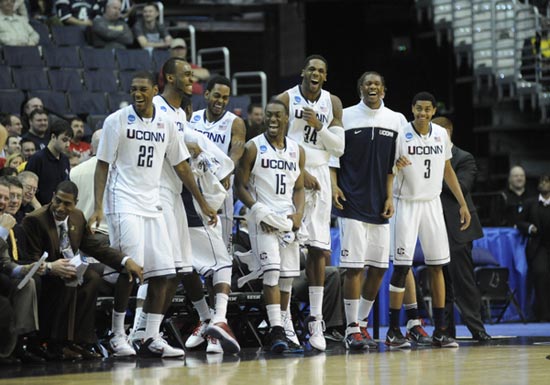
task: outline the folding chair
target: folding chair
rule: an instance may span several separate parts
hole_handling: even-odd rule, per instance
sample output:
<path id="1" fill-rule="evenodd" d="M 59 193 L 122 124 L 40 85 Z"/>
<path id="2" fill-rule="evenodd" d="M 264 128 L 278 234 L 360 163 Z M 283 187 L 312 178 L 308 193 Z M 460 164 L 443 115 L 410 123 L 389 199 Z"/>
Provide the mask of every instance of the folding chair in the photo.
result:
<path id="1" fill-rule="evenodd" d="M 516 290 L 512 290 L 509 286 L 509 269 L 506 267 L 493 267 L 481 266 L 475 268 L 474 271 L 476 282 L 481 294 L 482 309 L 485 320 L 492 324 L 500 322 L 510 304 L 513 304 L 520 317 L 521 321 L 525 323 L 526 319 L 515 296 Z M 496 322 L 493 314 L 494 312 L 498 312 L 496 316 Z"/>

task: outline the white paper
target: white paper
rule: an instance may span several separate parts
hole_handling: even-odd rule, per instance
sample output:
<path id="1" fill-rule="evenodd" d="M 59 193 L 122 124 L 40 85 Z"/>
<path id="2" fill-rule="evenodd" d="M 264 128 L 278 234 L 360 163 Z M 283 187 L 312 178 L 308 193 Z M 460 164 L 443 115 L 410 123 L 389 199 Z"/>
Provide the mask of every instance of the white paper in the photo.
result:
<path id="1" fill-rule="evenodd" d="M 88 266 L 88 263 L 82 259 L 79 253 L 73 257 L 70 261 L 70 262 L 76 269 L 76 278 L 66 282 L 65 284 L 66 286 L 75 287 L 83 283 L 83 276 Z"/>
<path id="2" fill-rule="evenodd" d="M 21 280 L 17 286 L 18 290 L 22 289 L 34 275 L 36 272 L 47 258 L 49 253 L 45 252 L 44 252 L 42 256 L 40 258 L 32 267 L 22 280 Z"/>

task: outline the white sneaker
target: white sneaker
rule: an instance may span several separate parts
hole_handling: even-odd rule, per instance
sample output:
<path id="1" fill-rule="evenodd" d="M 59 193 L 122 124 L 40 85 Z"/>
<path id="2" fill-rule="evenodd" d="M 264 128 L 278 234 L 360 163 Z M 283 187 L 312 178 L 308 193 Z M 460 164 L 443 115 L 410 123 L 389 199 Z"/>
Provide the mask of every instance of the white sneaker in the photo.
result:
<path id="1" fill-rule="evenodd" d="M 194 348 L 198 346 L 204 342 L 206 337 L 205 333 L 207 328 L 209 324 L 209 320 L 207 321 L 199 321 L 199 324 L 195 328 L 192 333 L 188 338 L 185 343 L 185 347 L 189 349 Z"/>
<path id="2" fill-rule="evenodd" d="M 114 334 L 109 341 L 110 348 L 111 348 L 115 357 L 122 357 L 135 356 L 136 352 L 131 346 L 128 341 L 128 337 L 124 334 Z"/>
<path id="3" fill-rule="evenodd" d="M 325 328 L 325 324 L 323 320 L 316 320 L 314 319 L 308 322 L 308 327 L 310 336 L 309 341 L 311 346 L 316 349 L 320 351 L 326 351 L 326 341 L 324 335 Z"/>
<path id="4" fill-rule="evenodd" d="M 291 316 L 288 312 L 284 312 L 282 316 L 282 321 L 283 327 L 285 331 L 286 337 L 296 345 L 300 345 L 300 342 L 294 329 L 294 328 Z"/>
<path id="5" fill-rule="evenodd" d="M 128 338 L 129 342 L 135 349 L 139 349 L 140 345 L 144 342 L 143 341 L 145 334 L 145 329 L 132 329 L 132 330 L 129 334 Z"/>
<path id="6" fill-rule="evenodd" d="M 207 341 L 207 345 L 206 352 L 209 353 L 219 353 L 223 354 L 224 352 L 222 347 L 220 344 L 218 339 L 208 336 L 206 337 Z"/>
<path id="7" fill-rule="evenodd" d="M 165 358 L 175 358 L 184 357 L 185 353 L 183 349 L 180 349 L 170 346 L 167 341 L 163 339 L 159 334 L 157 337 L 148 339 L 142 344 L 139 352 L 141 356 L 149 356 Z"/>

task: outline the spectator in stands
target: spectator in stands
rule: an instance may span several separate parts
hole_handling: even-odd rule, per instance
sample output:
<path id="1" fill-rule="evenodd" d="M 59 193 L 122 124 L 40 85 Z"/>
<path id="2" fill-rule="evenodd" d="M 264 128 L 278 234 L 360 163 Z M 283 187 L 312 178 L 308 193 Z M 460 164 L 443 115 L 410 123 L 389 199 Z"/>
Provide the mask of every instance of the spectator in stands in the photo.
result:
<path id="1" fill-rule="evenodd" d="M 22 102 L 21 107 L 21 112 L 20 114 L 23 127 L 23 133 L 27 132 L 29 128 L 29 124 L 30 114 L 33 110 L 38 109 L 44 110 L 44 105 L 41 99 L 37 97 L 30 97 Z"/>
<path id="2" fill-rule="evenodd" d="M 41 207 L 41 205 L 36 198 L 36 193 L 38 189 L 38 184 L 39 178 L 34 172 L 30 171 L 22 171 L 17 177 L 21 183 L 23 188 L 23 193 L 21 206 L 15 217 L 19 224 L 25 216 L 29 213 Z"/>
<path id="3" fill-rule="evenodd" d="M 70 142 L 69 149 L 70 152 L 76 152 L 80 155 L 79 162 L 87 160 L 91 155 L 91 146 L 88 142 L 83 140 L 85 131 L 84 127 L 84 123 L 81 118 L 76 117 L 76 118 L 71 119 L 70 124 L 73 131 L 73 137 Z"/>
<path id="4" fill-rule="evenodd" d="M 75 167 L 79 164 L 81 163 L 81 158 L 82 160 L 81 154 L 77 152 L 70 152 L 69 150 L 68 155 L 69 162 L 71 169 Z"/>
<path id="5" fill-rule="evenodd" d="M 506 226 L 516 226 L 518 220 L 524 208 L 524 204 L 525 200 L 531 197 L 536 196 L 536 192 L 532 191 L 526 184 L 526 176 L 524 168 L 518 165 L 511 167 L 509 173 L 508 182 L 508 186 L 504 193 L 506 197 L 503 225 Z"/>
<path id="6" fill-rule="evenodd" d="M 94 19 L 91 33 L 93 45 L 99 48 L 129 48 L 133 45 L 134 39 L 133 33 L 127 23 L 120 18 L 121 12 L 121 4 L 120 0 L 108 0 L 103 15 Z"/>
<path id="7" fill-rule="evenodd" d="M 24 139 L 29 139 L 33 141 L 37 150 L 43 150 L 48 144 L 49 140 L 48 125 L 49 127 L 48 114 L 45 110 L 41 109 L 35 109 L 30 112 L 29 119 L 29 130 L 23 136 Z"/>
<path id="8" fill-rule="evenodd" d="M 7 176 L 17 176 L 18 174 L 18 170 L 12 167 L 7 167 L 7 166 L 0 169 L 0 177 Z"/>
<path id="9" fill-rule="evenodd" d="M 133 32 L 140 47 L 152 50 L 154 48 L 169 48 L 172 41 L 172 36 L 167 31 L 164 24 L 159 24 L 159 9 L 157 4 L 153 2 L 148 2 L 144 7 L 142 13 L 142 18 L 135 23 L 133 27 Z"/>
<path id="10" fill-rule="evenodd" d="M 32 18 L 44 22 L 50 22 L 51 18 L 54 16 L 53 11 L 53 0 L 29 0 L 30 8 L 30 13 Z"/>
<path id="11" fill-rule="evenodd" d="M 13 135 L 9 135 L 7 139 L 6 143 L 4 147 L 4 155 L 7 156 L 11 155 L 15 153 L 21 153 L 21 138 L 17 136 Z"/>
<path id="12" fill-rule="evenodd" d="M 542 175 L 539 179 L 538 187 L 539 195 L 530 198 L 525 201 L 524 209 L 519 215 L 517 226 L 520 232 L 528 237 L 526 248 L 526 254 L 530 279 L 527 281 L 532 282 L 535 294 L 534 307 L 534 313 L 537 320 L 544 322 L 550 321 L 550 298 L 547 293 L 550 293 L 550 175 Z"/>
<path id="13" fill-rule="evenodd" d="M 47 147 L 35 153 L 29 160 L 26 166 L 25 170 L 32 171 L 39 176 L 38 190 L 36 196 L 39 202 L 43 205 L 49 203 L 51 200 L 57 185 L 61 182 L 68 179 L 70 170 L 69 158 L 65 155 L 68 150 L 70 140 L 73 134 L 72 130 L 68 122 L 64 120 L 58 120 L 52 125 L 51 132 L 51 137 Z"/>
<path id="14" fill-rule="evenodd" d="M 5 148 L 8 137 L 8 133 L 6 128 L 1 124 L 0 125 L 0 149 L 2 149 L 1 153 L 0 154 L 0 159 L 7 157 L 4 149 Z"/>
<path id="15" fill-rule="evenodd" d="M 21 120 L 17 115 L 11 114 L 3 114 L 0 120 L 0 124 L 6 128 L 8 135 L 16 135 L 21 137 L 23 126 Z"/>
<path id="16" fill-rule="evenodd" d="M 201 95 L 204 93 L 203 86 L 198 82 L 206 82 L 210 77 L 210 73 L 208 69 L 199 66 L 193 63 L 187 59 L 187 45 L 184 39 L 180 38 L 174 38 L 170 46 L 170 57 L 179 57 L 184 59 L 188 61 L 191 65 L 193 72 L 193 88 L 192 93 L 197 95 Z"/>
<path id="17" fill-rule="evenodd" d="M 56 0 L 55 5 L 56 6 L 58 19 L 66 25 L 75 25 L 85 27 L 91 27 L 93 24 L 93 18 L 102 14 L 102 2 L 95 0 Z"/>
<path id="18" fill-rule="evenodd" d="M 265 131 L 264 118 L 264 113 L 262 105 L 259 103 L 250 103 L 247 108 L 247 119 L 245 120 L 246 132 L 246 141 L 264 132 Z"/>
<path id="19" fill-rule="evenodd" d="M 28 138 L 22 138 L 20 143 L 21 145 L 21 152 L 26 162 L 36 151 L 36 147 L 35 142 Z"/>
<path id="20" fill-rule="evenodd" d="M 5 167 L 11 167 L 17 170 L 17 169 L 24 161 L 23 156 L 19 153 L 13 153 L 7 157 Z"/>
<path id="21" fill-rule="evenodd" d="M 39 35 L 31 26 L 27 17 L 19 16 L 14 13 L 14 0 L 0 0 L 0 45 L 21 46 L 33 46 L 38 44 L 39 40 Z"/>

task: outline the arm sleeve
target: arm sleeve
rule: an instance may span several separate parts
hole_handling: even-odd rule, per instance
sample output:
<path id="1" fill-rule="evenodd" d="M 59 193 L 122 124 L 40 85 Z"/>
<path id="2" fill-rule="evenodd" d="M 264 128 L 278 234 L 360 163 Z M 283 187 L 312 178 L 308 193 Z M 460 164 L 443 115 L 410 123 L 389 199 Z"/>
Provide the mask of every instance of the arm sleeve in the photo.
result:
<path id="1" fill-rule="evenodd" d="M 327 128 L 325 127 L 318 131 L 318 136 L 322 141 L 327 151 L 332 155 L 336 157 L 340 157 L 344 153 L 345 145 L 345 141 L 344 128 L 337 126 L 331 126 Z"/>

